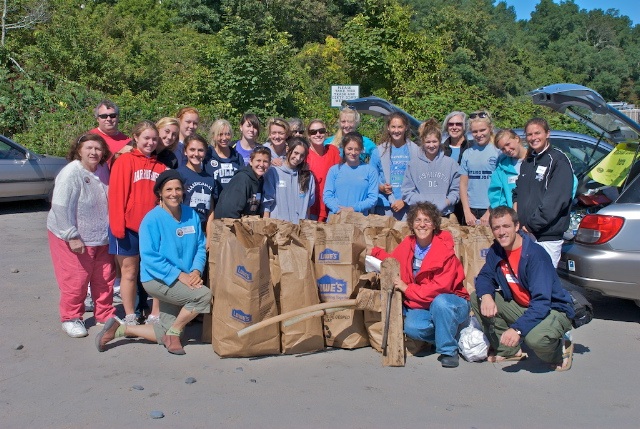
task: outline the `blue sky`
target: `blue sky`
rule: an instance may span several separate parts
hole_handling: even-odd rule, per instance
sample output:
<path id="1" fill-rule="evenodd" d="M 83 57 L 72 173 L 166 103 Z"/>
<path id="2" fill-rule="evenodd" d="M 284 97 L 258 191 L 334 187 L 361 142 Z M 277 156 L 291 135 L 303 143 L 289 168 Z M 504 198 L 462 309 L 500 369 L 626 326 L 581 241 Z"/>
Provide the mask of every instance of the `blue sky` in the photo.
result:
<path id="1" fill-rule="evenodd" d="M 634 25 L 640 24 L 640 6 L 638 0 L 609 0 L 605 2 L 601 0 L 573 0 L 580 8 L 589 10 L 594 9 L 601 9 L 606 10 L 611 8 L 619 10 L 620 14 L 628 16 L 632 21 Z M 518 19 L 529 19 L 531 13 L 539 2 L 538 0 L 504 0 L 509 5 L 514 7 L 516 11 Z M 553 0 L 558 4 L 561 0 Z M 501 0 L 496 0 L 494 4 L 496 4 Z"/>

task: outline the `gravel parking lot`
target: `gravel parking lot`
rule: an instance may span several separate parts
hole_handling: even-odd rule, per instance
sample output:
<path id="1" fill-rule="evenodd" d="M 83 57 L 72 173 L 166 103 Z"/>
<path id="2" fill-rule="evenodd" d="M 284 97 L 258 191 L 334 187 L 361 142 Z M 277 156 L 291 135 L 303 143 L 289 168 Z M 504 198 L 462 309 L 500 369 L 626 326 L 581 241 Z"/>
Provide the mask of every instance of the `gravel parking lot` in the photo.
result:
<path id="1" fill-rule="evenodd" d="M 89 312 L 85 315 L 90 336 L 72 340 L 61 330 L 57 310 L 58 291 L 52 272 L 46 235 L 46 203 L 0 203 L 0 295 L 3 309 L 0 313 L 0 427 L 7 428 L 207 427 L 310 428 L 337 427 L 360 428 L 398 427 L 487 428 L 637 428 L 640 411 L 637 359 L 640 355 L 640 309 L 631 302 L 587 292 L 595 306 L 596 320 L 574 332 L 576 346 L 572 370 L 564 373 L 551 372 L 536 358 L 509 364 L 469 363 L 462 361 L 458 369 L 442 369 L 435 354 L 408 358 L 405 368 L 382 368 L 380 355 L 370 348 L 351 351 L 330 349 L 320 353 L 298 356 L 279 356 L 251 359 L 220 359 L 209 344 L 199 344 L 201 324 L 194 324 L 188 332 L 187 356 L 172 356 L 161 347 L 133 339 L 116 342 L 105 353 L 97 353 L 93 340 L 98 331 Z M 152 411 L 162 411 L 163 419 L 151 419 Z M 192 376 L 196 383 L 184 382 Z"/>

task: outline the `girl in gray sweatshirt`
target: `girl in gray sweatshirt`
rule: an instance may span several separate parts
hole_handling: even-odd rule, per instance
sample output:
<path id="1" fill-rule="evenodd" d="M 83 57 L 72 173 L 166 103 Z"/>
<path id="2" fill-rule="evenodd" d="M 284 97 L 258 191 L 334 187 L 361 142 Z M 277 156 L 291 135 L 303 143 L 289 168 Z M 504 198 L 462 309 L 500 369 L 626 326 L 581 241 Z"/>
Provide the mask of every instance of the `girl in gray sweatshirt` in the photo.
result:
<path id="1" fill-rule="evenodd" d="M 265 175 L 263 208 L 264 206 L 264 217 L 270 217 L 285 220 L 297 224 L 302 219 L 309 219 L 309 209 L 315 201 L 315 182 L 306 162 L 309 151 L 309 144 L 303 137 L 292 137 L 287 140 L 287 150 L 284 162 L 279 166 L 272 166 Z"/>
<path id="2" fill-rule="evenodd" d="M 402 199 L 410 206 L 420 202 L 430 202 L 437 206 L 443 216 L 448 216 L 454 211 L 454 206 L 459 199 L 459 185 L 460 179 L 458 162 L 445 155 L 441 143 L 441 132 L 436 120 L 432 118 L 420 125 L 419 134 L 421 145 L 417 150 L 417 155 L 413 156 L 406 170 L 402 188 Z"/>

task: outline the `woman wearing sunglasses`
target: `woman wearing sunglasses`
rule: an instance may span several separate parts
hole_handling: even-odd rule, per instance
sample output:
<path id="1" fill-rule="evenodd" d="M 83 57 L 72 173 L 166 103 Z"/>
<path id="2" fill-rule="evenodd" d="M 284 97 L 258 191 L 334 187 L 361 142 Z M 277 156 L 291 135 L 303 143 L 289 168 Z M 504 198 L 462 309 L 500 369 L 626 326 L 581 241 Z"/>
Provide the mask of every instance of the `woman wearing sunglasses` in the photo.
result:
<path id="1" fill-rule="evenodd" d="M 443 123 L 442 130 L 442 134 L 447 136 L 443 143 L 444 155 L 451 157 L 459 164 L 461 161 L 462 155 L 469 146 L 469 143 L 466 138 L 467 127 L 466 126 L 467 116 L 464 112 L 454 111 L 447 115 Z"/>
<path id="2" fill-rule="evenodd" d="M 469 225 L 489 225 L 489 204 L 488 191 L 492 174 L 496 167 L 499 152 L 493 143 L 494 135 L 492 119 L 487 111 L 477 111 L 470 114 L 468 123 L 474 139 L 472 145 L 463 153 L 460 165 L 460 198 L 462 202 L 464 217 L 464 224 Z"/>
<path id="3" fill-rule="evenodd" d="M 317 220 L 323 222 L 327 220 L 328 214 L 326 206 L 323 201 L 322 195 L 324 190 L 327 174 L 330 168 L 340 162 L 340 154 L 337 148 L 333 145 L 324 145 L 327 132 L 326 124 L 321 119 L 314 119 L 307 125 L 307 134 L 310 145 L 310 149 L 307 158 L 307 162 L 310 170 L 313 174 L 315 182 L 315 201 L 310 210 L 310 219 Z"/>

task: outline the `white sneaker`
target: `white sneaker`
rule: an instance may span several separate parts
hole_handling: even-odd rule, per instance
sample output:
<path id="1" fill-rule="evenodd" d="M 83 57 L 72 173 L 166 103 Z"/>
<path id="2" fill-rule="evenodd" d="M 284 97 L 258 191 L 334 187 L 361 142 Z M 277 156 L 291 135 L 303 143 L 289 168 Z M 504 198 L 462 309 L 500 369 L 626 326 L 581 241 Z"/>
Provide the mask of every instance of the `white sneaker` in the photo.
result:
<path id="1" fill-rule="evenodd" d="M 119 289 L 118 291 L 114 291 L 113 298 L 113 305 L 122 304 L 122 300 Z"/>
<path id="2" fill-rule="evenodd" d="M 126 325 L 136 325 L 140 324 L 138 323 L 136 314 L 128 314 L 122 319 L 121 320 L 121 324 Z"/>
<path id="3" fill-rule="evenodd" d="M 93 312 L 94 310 L 94 303 L 90 294 L 88 294 L 84 301 L 85 311 L 86 312 Z"/>
<path id="4" fill-rule="evenodd" d="M 159 316 L 153 315 L 149 315 L 146 319 L 145 324 L 150 325 L 160 325 L 160 321 Z"/>
<path id="5" fill-rule="evenodd" d="M 88 333 L 83 321 L 79 319 L 71 319 L 73 320 L 66 321 L 62 323 L 62 328 L 69 336 L 73 338 L 77 338 L 86 337 Z"/>

